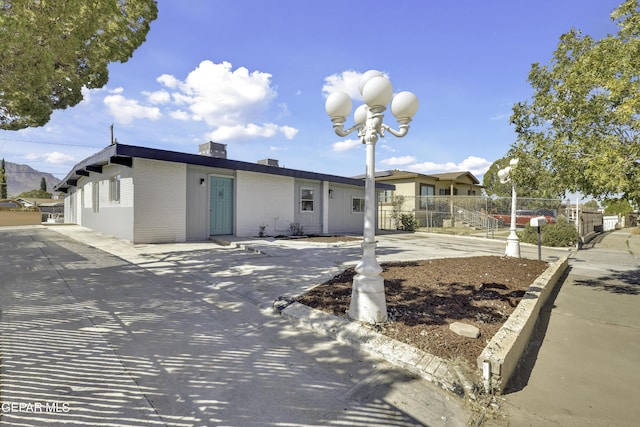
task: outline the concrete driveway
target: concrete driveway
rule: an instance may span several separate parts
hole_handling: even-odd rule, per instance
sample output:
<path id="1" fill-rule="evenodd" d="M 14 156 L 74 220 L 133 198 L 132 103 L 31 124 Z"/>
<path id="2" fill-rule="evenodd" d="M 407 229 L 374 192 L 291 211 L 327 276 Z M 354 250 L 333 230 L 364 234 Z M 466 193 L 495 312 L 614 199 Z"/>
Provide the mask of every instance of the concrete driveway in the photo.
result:
<path id="1" fill-rule="evenodd" d="M 468 416 L 463 403 L 454 396 L 383 361 L 371 357 L 355 348 L 297 328 L 269 309 L 278 295 L 298 293 L 341 270 L 343 264 L 357 261 L 361 249 L 356 245 L 334 248 L 309 247 L 297 248 L 256 241 L 257 251 L 205 243 L 138 246 L 76 226 L 51 228 L 0 229 L 0 317 L 2 425 L 165 426 L 465 426 Z M 419 245 L 415 242 L 393 243 L 393 235 L 380 251 L 382 257 L 408 259 L 402 248 L 410 247 L 418 257 Z M 457 250 L 447 239 L 432 254 L 465 253 L 464 243 Z M 501 253 L 505 245 L 481 244 L 468 250 L 469 255 L 482 250 Z"/>

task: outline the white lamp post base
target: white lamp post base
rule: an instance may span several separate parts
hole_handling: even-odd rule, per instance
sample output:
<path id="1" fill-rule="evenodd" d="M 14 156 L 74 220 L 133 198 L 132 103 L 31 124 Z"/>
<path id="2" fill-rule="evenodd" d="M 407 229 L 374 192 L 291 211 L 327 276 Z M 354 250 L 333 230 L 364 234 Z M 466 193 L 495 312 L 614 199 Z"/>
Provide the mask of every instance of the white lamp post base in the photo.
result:
<path id="1" fill-rule="evenodd" d="M 379 324 L 387 321 L 387 314 L 384 287 L 384 279 L 380 276 L 367 276 L 359 274 L 354 277 L 350 306 L 348 314 L 351 319 L 370 324 Z"/>
<path id="2" fill-rule="evenodd" d="M 348 314 L 350 318 L 364 323 L 375 324 L 386 322 L 388 318 L 386 304 L 384 288 L 384 280 L 380 274 L 382 270 L 375 257 L 375 251 L 376 243 L 369 243 L 365 242 L 362 244 L 363 250 L 363 256 L 361 260 L 355 268 L 357 274 L 353 280 L 351 301 Z"/>
<path id="3" fill-rule="evenodd" d="M 515 231 L 511 231 L 507 239 L 507 244 L 505 252 L 505 256 L 511 257 L 515 257 L 520 258 L 520 243 L 517 235 Z"/>

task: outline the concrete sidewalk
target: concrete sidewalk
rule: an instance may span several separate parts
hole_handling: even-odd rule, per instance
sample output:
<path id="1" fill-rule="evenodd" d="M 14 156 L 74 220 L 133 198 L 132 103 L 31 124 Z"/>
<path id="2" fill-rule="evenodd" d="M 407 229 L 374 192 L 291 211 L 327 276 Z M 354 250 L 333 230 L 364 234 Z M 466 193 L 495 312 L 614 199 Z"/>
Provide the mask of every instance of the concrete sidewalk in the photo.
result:
<path id="1" fill-rule="evenodd" d="M 259 426 L 278 425 L 301 426 L 463 426 L 469 415 L 461 401 L 430 383 L 348 345 L 295 327 L 286 319 L 272 313 L 271 304 L 278 295 L 299 293 L 341 270 L 344 263 L 357 262 L 360 246 L 292 248 L 267 242 L 253 242 L 269 248 L 248 250 L 205 243 L 165 245 L 135 245 L 72 225 L 49 228 L 0 229 L 0 293 L 0 314 L 2 425 L 54 426 L 67 424 L 129 426 Z M 381 248 L 382 257 L 403 257 L 403 246 L 417 245 L 394 236 L 397 241 Z M 448 251 L 455 252 L 455 246 L 445 241 L 435 249 L 441 256 Z M 460 253 L 479 251 L 461 241 Z"/>
<path id="2" fill-rule="evenodd" d="M 640 408 L 638 404 L 640 373 L 640 236 L 632 234 L 626 229 L 606 234 L 570 258 L 570 270 L 555 299 L 542 311 L 536 334 L 533 338 L 530 353 L 509 393 L 501 398 L 501 405 L 507 416 L 487 421 L 487 426 L 637 426 L 640 419 Z"/>

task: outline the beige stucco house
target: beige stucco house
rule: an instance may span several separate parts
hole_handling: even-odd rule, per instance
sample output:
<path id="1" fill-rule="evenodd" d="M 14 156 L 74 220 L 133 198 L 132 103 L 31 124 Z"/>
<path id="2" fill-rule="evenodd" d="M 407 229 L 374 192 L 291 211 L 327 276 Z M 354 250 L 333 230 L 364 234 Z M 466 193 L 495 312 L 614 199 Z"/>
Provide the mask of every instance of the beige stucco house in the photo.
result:
<path id="1" fill-rule="evenodd" d="M 394 208 L 394 199 L 396 203 L 395 208 L 405 212 L 414 214 L 419 223 L 434 217 L 428 212 L 443 212 L 442 204 L 446 202 L 446 210 L 450 215 L 449 221 L 453 217 L 455 196 L 480 196 L 483 188 L 478 179 L 469 171 L 452 172 L 427 175 L 413 172 L 398 170 L 376 172 L 376 182 L 395 185 L 395 190 L 389 190 L 379 193 L 380 208 L 379 215 L 381 228 L 390 228 L 389 219 Z M 398 195 L 404 198 L 400 206 L 397 206 Z M 452 196 L 454 197 L 438 197 L 438 196 Z"/>

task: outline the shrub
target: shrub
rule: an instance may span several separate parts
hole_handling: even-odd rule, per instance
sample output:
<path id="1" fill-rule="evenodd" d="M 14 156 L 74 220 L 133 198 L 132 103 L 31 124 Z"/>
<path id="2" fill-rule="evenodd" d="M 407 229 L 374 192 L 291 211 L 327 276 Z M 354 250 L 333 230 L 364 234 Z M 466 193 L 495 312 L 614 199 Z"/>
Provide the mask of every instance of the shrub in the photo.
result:
<path id="1" fill-rule="evenodd" d="M 413 232 L 417 229 L 419 225 L 413 214 L 400 214 L 399 218 L 400 226 L 400 230 L 409 231 Z"/>
<path id="2" fill-rule="evenodd" d="M 291 222 L 289 228 L 290 234 L 293 236 L 302 236 L 304 233 L 303 225 L 302 227 L 299 223 L 295 223 Z"/>
<path id="3" fill-rule="evenodd" d="M 575 246 L 579 236 L 574 224 L 569 223 L 565 216 L 559 216 L 556 223 L 545 225 L 542 229 L 541 243 L 545 246 L 556 247 L 568 247 Z M 538 243 L 537 228 L 527 224 L 522 232 L 518 232 L 521 242 L 536 244 Z"/>

